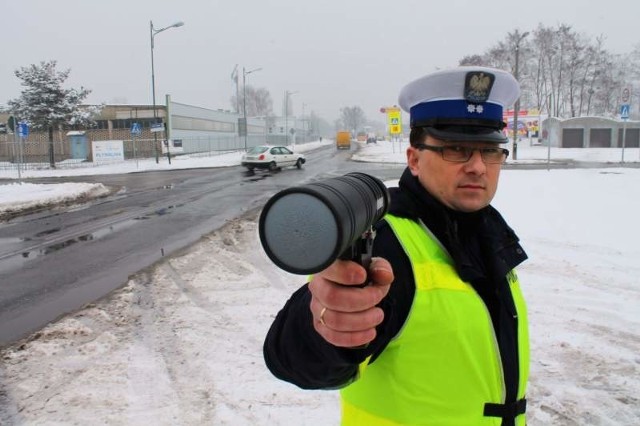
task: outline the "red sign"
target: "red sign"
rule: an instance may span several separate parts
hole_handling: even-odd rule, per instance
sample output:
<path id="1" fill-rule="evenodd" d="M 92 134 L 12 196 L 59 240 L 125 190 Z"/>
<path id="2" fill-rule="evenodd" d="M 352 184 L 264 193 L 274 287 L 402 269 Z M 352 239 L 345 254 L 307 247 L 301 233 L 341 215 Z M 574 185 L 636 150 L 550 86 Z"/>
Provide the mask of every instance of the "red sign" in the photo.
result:
<path id="1" fill-rule="evenodd" d="M 504 116 L 509 117 L 514 115 L 514 110 L 507 110 L 504 112 Z M 528 115 L 529 110 L 519 110 L 518 115 L 520 116 L 524 116 Z"/>

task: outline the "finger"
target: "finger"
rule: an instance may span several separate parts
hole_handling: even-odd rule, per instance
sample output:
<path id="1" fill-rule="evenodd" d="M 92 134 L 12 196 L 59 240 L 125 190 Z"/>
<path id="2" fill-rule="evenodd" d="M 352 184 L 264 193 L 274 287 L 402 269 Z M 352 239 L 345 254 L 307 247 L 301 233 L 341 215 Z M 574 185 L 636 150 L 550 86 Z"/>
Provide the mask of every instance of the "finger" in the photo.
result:
<path id="1" fill-rule="evenodd" d="M 366 279 L 367 275 L 366 271 L 362 266 L 355 262 L 346 260 L 336 260 L 327 268 L 318 274 L 327 280 L 344 285 L 361 285 Z"/>
<path id="2" fill-rule="evenodd" d="M 359 286 L 350 286 L 344 282 L 350 280 L 351 284 L 362 282 L 359 274 L 364 272 L 363 268 L 354 262 L 338 260 L 325 270 L 314 276 L 309 285 L 309 289 L 314 297 L 318 299 L 322 305 L 336 311 L 349 312 L 360 312 L 377 305 L 388 293 L 390 284 L 394 277 L 390 263 L 382 258 L 373 258 L 370 267 L 370 285 L 363 287 Z"/>
<path id="3" fill-rule="evenodd" d="M 392 268 L 390 263 L 386 259 L 378 257 L 374 257 L 376 258 L 372 258 L 371 264 L 369 268 L 370 273 L 370 277 L 374 283 L 377 283 L 381 285 L 390 285 L 393 280 L 394 276 Z"/>
<path id="4" fill-rule="evenodd" d="M 369 330 L 350 332 L 343 332 L 334 330 L 319 323 L 314 323 L 314 326 L 317 332 L 328 342 L 335 346 L 342 347 L 359 347 L 367 344 L 376 338 L 376 332 L 375 328 L 367 329 Z"/>
<path id="5" fill-rule="evenodd" d="M 386 259 L 380 258 L 373 258 L 369 270 L 370 286 L 376 287 L 380 292 L 380 297 L 382 298 L 387 294 L 394 279 L 393 271 L 390 264 Z"/>
<path id="6" fill-rule="evenodd" d="M 323 305 L 315 299 L 311 299 L 310 308 L 314 319 L 314 323 L 318 323 L 333 330 L 341 332 L 354 332 L 365 331 L 369 329 L 374 328 L 380 324 L 384 318 L 384 313 L 382 309 L 377 307 L 373 307 L 364 311 L 358 312 L 344 312 L 332 310 Z"/>
<path id="7" fill-rule="evenodd" d="M 364 311 L 373 307 L 380 302 L 386 293 L 382 288 L 372 286 L 362 287 L 358 287 L 348 286 L 329 281 L 321 277 L 315 277 L 309 284 L 309 289 L 313 297 L 323 306 L 335 311 L 344 312 L 359 312 Z M 318 308 L 317 313 L 322 308 Z"/>
<path id="8" fill-rule="evenodd" d="M 342 332 L 360 332 L 375 328 L 377 326 L 384 320 L 384 314 L 383 309 L 376 307 L 364 311 L 355 313 L 348 313 L 333 311 L 327 308 L 322 316 L 324 325 L 332 330 Z"/>
<path id="9" fill-rule="evenodd" d="M 324 317 L 326 314 L 327 307 L 318 301 L 318 299 L 312 296 L 311 301 L 309 307 L 312 314 L 313 319 L 314 323 L 324 323 L 325 321 Z"/>

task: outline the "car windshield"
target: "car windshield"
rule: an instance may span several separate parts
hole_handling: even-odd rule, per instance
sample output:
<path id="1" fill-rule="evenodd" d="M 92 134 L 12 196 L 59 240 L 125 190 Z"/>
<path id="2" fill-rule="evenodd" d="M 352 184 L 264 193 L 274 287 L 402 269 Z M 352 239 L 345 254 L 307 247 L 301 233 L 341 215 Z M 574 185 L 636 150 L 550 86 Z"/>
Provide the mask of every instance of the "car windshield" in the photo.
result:
<path id="1" fill-rule="evenodd" d="M 260 154 L 265 152 L 270 148 L 266 146 L 256 146 L 251 148 L 246 152 L 249 154 Z"/>

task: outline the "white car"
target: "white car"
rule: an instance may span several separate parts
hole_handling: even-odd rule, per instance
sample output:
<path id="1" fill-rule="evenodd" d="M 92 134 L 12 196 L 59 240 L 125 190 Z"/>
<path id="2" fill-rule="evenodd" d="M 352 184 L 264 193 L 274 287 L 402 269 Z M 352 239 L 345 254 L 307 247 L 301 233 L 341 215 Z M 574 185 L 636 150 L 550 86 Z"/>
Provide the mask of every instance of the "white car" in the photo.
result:
<path id="1" fill-rule="evenodd" d="M 263 145 L 250 148 L 242 157 L 241 161 L 241 165 L 252 171 L 257 168 L 260 169 L 267 169 L 271 171 L 278 170 L 283 167 L 294 166 L 300 169 L 306 161 L 305 156 L 301 154 L 292 152 L 290 149 L 284 146 L 275 146 Z"/>

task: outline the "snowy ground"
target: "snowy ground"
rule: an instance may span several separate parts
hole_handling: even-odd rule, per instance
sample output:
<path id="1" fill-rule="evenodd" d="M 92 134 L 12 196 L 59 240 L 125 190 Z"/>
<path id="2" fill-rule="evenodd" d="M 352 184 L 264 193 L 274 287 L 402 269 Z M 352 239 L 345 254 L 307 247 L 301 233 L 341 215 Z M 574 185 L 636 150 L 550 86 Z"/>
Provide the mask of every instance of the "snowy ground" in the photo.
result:
<path id="1" fill-rule="evenodd" d="M 0 424 L 38 425 L 43 424 L 175 425 L 225 424 L 232 425 L 337 425 L 340 419 L 336 391 L 304 391 L 271 377 L 262 362 L 261 343 L 271 320 L 291 292 L 305 280 L 281 271 L 268 261 L 257 240 L 256 212 L 250 212 L 151 269 L 137 274 L 121 289 L 0 352 Z M 528 300 L 531 329 L 532 361 L 528 416 L 530 425 L 640 425 L 640 272 L 637 223 L 640 206 L 640 170 L 634 167 L 580 170 L 504 170 L 495 203 L 519 234 L 530 258 L 518 271 Z M 359 150 L 360 160 L 402 161 L 404 148 L 380 143 Z M 580 152 L 591 160 L 620 161 L 615 152 Z M 529 155 L 538 148 L 522 149 L 523 160 Z M 638 149 L 628 151 L 628 158 L 638 159 Z M 10 198 L 0 196 L 0 206 L 11 204 Z"/>

